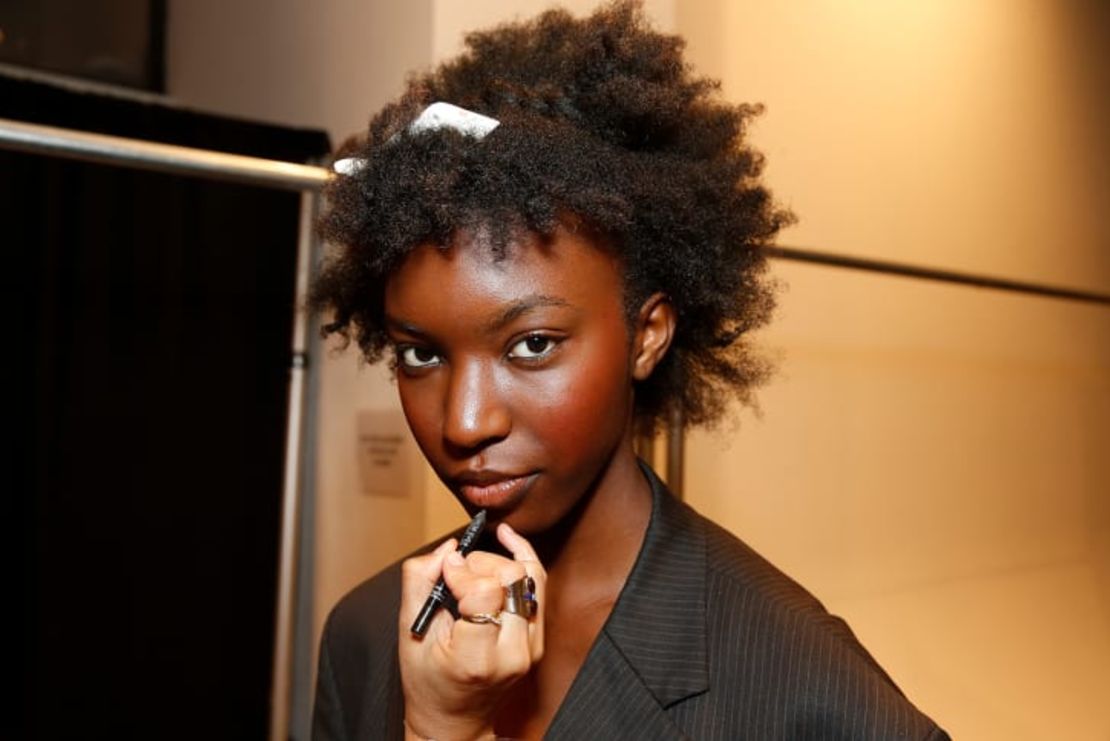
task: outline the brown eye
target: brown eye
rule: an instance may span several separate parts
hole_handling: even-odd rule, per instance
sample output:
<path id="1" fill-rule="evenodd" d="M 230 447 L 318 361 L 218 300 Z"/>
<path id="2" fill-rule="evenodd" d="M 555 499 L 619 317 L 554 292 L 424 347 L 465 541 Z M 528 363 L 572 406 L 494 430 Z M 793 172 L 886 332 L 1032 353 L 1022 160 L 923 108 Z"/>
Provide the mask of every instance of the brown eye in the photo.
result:
<path id="1" fill-rule="evenodd" d="M 440 358 L 433 352 L 427 348 L 414 346 L 404 346 L 399 349 L 399 356 L 401 364 L 408 368 L 424 368 L 436 365 L 440 362 Z"/>
<path id="2" fill-rule="evenodd" d="M 529 360 L 541 358 L 550 353 L 557 343 L 554 338 L 543 335 L 531 335 L 516 343 L 510 350 L 508 354 L 509 357 Z"/>

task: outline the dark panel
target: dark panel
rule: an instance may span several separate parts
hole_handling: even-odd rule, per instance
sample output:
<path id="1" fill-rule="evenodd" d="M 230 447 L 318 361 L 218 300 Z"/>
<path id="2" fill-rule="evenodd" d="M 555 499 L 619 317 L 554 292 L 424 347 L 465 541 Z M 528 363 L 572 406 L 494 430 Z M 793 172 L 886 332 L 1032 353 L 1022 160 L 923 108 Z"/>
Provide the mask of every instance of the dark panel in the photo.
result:
<path id="1" fill-rule="evenodd" d="M 2 525 L 18 635 L 20 712 L 5 715 L 0 738 L 261 738 L 266 734 L 299 196 L 291 193 L 0 152 L 0 243 L 7 261 L 3 273 L 4 315 L 12 329 L 6 354 L 11 415 L 4 415 L 16 442 L 5 447 L 2 484 L 8 510 Z M 146 113 L 139 110 L 119 128 L 136 127 Z M 247 136 L 242 148 L 257 151 L 260 139 Z M 80 116 L 80 109 L 50 109 L 61 116 Z M 219 126 L 207 116 L 193 132 Z M 209 139 L 233 142 L 227 132 Z M 111 121 L 92 111 L 89 120 Z"/>
<path id="2" fill-rule="evenodd" d="M 164 91 L 165 0 L 5 0 L 0 5 L 0 62 L 157 92 Z"/>

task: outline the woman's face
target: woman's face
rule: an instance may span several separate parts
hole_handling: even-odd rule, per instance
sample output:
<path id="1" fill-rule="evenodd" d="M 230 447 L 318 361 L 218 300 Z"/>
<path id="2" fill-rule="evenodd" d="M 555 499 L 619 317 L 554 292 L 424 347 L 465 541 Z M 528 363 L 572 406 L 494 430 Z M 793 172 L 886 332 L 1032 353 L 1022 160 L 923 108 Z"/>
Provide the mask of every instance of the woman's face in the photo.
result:
<path id="1" fill-rule="evenodd" d="M 630 442 L 633 397 L 631 344 L 622 301 L 622 273 L 618 262 L 588 238 L 561 228 L 550 241 L 533 237 L 510 245 L 505 257 L 496 261 L 482 235 L 464 234 L 446 249 L 429 244 L 417 247 L 388 281 L 384 298 L 387 330 L 397 352 L 397 381 L 404 412 L 419 446 L 439 476 L 470 513 L 486 507 L 494 519 L 506 521 L 525 534 L 543 531 L 560 521 L 602 475 L 620 446 Z"/>

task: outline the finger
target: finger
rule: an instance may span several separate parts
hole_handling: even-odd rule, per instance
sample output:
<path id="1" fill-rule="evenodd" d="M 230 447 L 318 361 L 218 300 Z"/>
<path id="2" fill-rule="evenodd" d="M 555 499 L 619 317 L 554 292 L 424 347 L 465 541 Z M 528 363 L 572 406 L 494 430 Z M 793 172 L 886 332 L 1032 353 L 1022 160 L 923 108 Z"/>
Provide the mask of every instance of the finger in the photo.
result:
<path id="1" fill-rule="evenodd" d="M 537 614 L 525 623 L 525 630 L 532 661 L 540 661 L 544 652 L 544 634 L 546 599 L 546 572 L 535 551 L 529 542 L 506 523 L 501 523 L 497 530 L 497 538 L 509 551 L 517 562 L 523 564 L 527 573 L 535 580 L 535 595 L 537 602 Z M 514 623 L 519 621 L 514 619 Z"/>
<path id="2" fill-rule="evenodd" d="M 429 584 L 434 585 L 438 580 L 442 571 L 442 560 L 451 552 L 457 550 L 457 541 L 453 538 L 449 538 L 438 546 L 430 553 L 409 559 L 421 565 L 421 577 Z"/>
<path id="3" fill-rule="evenodd" d="M 546 592 L 546 572 L 529 542 L 517 533 L 507 524 L 501 523 L 498 528 L 497 533 L 499 539 L 514 556 L 515 562 L 523 566 L 526 574 L 534 579 L 539 610 L 543 611 Z"/>
<path id="4" fill-rule="evenodd" d="M 525 673 L 540 656 L 534 653 L 535 635 L 538 627 L 535 622 L 539 617 L 528 618 L 522 615 L 506 612 L 501 612 L 501 627 L 497 639 L 498 652 L 502 659 L 503 670 L 508 674 L 519 675 Z"/>
<path id="5" fill-rule="evenodd" d="M 455 550 L 456 541 L 452 538 L 443 542 L 431 553 L 407 559 L 402 566 L 402 575 L 400 621 L 406 632 L 430 594 L 442 573 L 444 558 Z"/>
<path id="6" fill-rule="evenodd" d="M 467 564 L 473 572 L 478 574 L 498 577 L 503 585 L 507 585 L 525 576 L 526 572 L 523 564 L 496 554 L 480 551 L 476 551 L 469 554 L 466 558 Z"/>
<path id="7" fill-rule="evenodd" d="M 470 568 L 469 562 L 457 553 L 450 553 L 444 562 L 443 574 L 447 585 L 458 602 L 458 606 L 460 614 L 472 614 L 478 612 L 498 612 L 503 604 L 503 588 L 496 575 L 479 573 Z"/>
<path id="8" fill-rule="evenodd" d="M 501 616 L 502 627 L 497 642 L 499 654 L 505 657 L 508 673 L 523 672 L 542 655 L 543 638 L 542 627 L 535 625 L 537 615 L 530 618 L 502 611 Z M 465 558 L 472 570 L 478 573 L 496 576 L 504 588 L 530 575 L 534 580 L 539 573 L 536 592 L 539 595 L 539 582 L 544 582 L 542 566 L 536 561 L 514 561 L 493 553 L 483 552 L 473 552 Z"/>
<path id="9" fill-rule="evenodd" d="M 467 621 L 464 617 L 482 614 L 496 615 L 500 613 L 504 600 L 503 587 L 496 576 L 478 574 L 470 569 L 466 560 L 456 553 L 452 553 L 444 561 L 444 579 L 458 602 L 458 611 L 461 619 L 455 621 L 451 629 L 451 650 L 458 665 L 474 668 L 491 667 L 496 648 L 499 626 L 491 623 L 480 624 Z"/>
<path id="10" fill-rule="evenodd" d="M 529 542 L 506 523 L 502 522 L 498 525 L 497 532 L 498 539 L 513 556 L 514 560 L 522 562 L 534 562 L 540 565 L 540 561 L 535 551 Z"/>

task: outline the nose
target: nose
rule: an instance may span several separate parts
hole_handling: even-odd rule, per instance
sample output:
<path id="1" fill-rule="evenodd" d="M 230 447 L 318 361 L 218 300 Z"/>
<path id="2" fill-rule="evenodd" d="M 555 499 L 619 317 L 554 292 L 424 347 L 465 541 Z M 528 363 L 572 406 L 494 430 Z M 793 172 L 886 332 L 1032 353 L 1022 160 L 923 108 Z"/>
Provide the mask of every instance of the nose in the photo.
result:
<path id="1" fill-rule="evenodd" d="M 498 386 L 494 370 L 481 362 L 455 363 L 449 383 L 444 410 L 444 438 L 449 446 L 464 451 L 471 451 L 480 449 L 506 437 L 511 429 L 511 415 L 508 407 L 504 402 L 502 390 Z"/>

